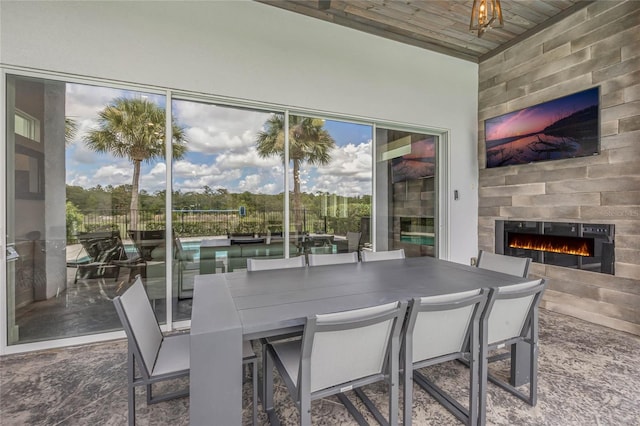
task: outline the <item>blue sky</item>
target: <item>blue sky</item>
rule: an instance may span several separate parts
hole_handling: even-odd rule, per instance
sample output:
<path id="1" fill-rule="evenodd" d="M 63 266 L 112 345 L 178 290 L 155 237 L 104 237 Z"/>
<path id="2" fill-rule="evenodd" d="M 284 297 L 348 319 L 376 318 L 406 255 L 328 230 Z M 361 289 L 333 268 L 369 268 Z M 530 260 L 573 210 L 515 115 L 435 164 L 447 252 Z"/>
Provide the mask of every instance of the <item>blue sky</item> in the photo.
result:
<path id="1" fill-rule="evenodd" d="M 176 122 L 184 128 L 187 141 L 188 152 L 183 159 L 174 162 L 173 190 L 202 192 L 206 184 L 213 189 L 224 188 L 232 192 L 249 192 L 271 194 L 283 192 L 283 165 L 279 157 L 260 158 L 255 151 L 255 137 L 270 116 L 269 112 L 253 111 L 212 105 L 188 101 L 174 100 L 172 108 Z M 166 99 L 162 96 L 83 85 L 67 84 L 66 115 L 77 122 L 78 130 L 75 140 L 67 149 L 66 160 L 67 183 L 85 187 L 131 184 L 132 166 L 129 161 L 106 154 L 98 154 L 89 150 L 82 141 L 83 134 L 96 126 L 96 118 L 99 111 L 116 97 L 143 97 L 164 107 Z M 327 120 L 324 125 L 336 142 L 336 148 L 332 153 L 332 161 L 329 165 L 316 167 L 304 166 L 301 171 L 302 190 L 306 192 L 327 192 L 348 196 L 371 194 L 371 148 L 372 126 Z M 166 167 L 163 161 L 153 164 L 142 164 L 140 188 L 152 193 L 165 188 L 165 177 Z"/>

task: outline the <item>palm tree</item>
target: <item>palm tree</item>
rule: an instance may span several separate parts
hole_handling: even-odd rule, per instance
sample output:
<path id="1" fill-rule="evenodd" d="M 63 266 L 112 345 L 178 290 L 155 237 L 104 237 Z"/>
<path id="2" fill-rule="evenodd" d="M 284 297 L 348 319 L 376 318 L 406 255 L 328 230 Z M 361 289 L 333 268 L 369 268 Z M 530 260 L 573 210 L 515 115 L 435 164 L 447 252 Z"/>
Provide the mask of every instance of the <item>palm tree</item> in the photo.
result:
<path id="1" fill-rule="evenodd" d="M 75 120 L 69 117 L 65 117 L 65 145 L 70 145 L 75 137 L 77 132 L 77 124 Z"/>
<path id="2" fill-rule="evenodd" d="M 130 229 L 138 229 L 138 200 L 140 171 L 142 161 L 151 162 L 165 157 L 165 109 L 145 99 L 116 98 L 113 102 L 99 112 L 98 128 L 88 132 L 84 139 L 89 148 L 99 153 L 109 153 L 119 158 L 127 158 L 133 163 L 134 169 L 132 184 L 130 210 L 131 218 Z M 172 123 L 172 155 L 175 160 L 183 157 L 186 151 L 186 142 L 183 129 Z"/>
<path id="3" fill-rule="evenodd" d="M 289 115 L 289 157 L 293 164 L 293 177 L 294 181 L 293 196 L 294 221 L 297 231 L 301 230 L 300 216 L 301 206 L 300 171 L 300 166 L 305 162 L 314 165 L 327 165 L 331 160 L 330 151 L 335 148 L 335 141 L 324 127 L 324 120 L 317 118 L 312 118 Z M 257 140 L 257 151 L 260 157 L 265 158 L 278 154 L 284 162 L 284 144 L 285 140 L 284 133 L 285 123 L 283 114 L 273 114 L 266 122 L 266 130 L 258 133 Z"/>

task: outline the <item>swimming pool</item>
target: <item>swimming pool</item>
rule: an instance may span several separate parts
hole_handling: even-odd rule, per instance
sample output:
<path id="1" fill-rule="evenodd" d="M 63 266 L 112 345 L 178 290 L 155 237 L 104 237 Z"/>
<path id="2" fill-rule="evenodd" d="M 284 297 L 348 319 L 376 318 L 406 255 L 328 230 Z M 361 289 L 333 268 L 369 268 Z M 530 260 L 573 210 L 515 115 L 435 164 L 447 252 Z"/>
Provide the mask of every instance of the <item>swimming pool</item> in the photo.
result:
<path id="1" fill-rule="evenodd" d="M 187 241 L 181 241 L 183 249 L 193 255 L 193 258 L 195 261 L 199 261 L 200 255 L 200 248 L 201 240 L 189 240 Z M 138 255 L 138 251 L 133 243 L 123 242 L 124 247 L 128 258 L 134 257 Z M 87 263 L 91 261 L 90 257 L 86 253 L 83 249 L 80 253 L 85 255 L 79 257 L 76 259 L 68 259 L 68 260 L 79 263 Z M 224 251 L 220 251 L 218 255 L 224 257 L 228 254 Z"/>
<path id="2" fill-rule="evenodd" d="M 401 235 L 400 241 L 412 244 L 416 244 L 432 246 L 434 245 L 434 237 L 425 236 L 421 235 Z"/>

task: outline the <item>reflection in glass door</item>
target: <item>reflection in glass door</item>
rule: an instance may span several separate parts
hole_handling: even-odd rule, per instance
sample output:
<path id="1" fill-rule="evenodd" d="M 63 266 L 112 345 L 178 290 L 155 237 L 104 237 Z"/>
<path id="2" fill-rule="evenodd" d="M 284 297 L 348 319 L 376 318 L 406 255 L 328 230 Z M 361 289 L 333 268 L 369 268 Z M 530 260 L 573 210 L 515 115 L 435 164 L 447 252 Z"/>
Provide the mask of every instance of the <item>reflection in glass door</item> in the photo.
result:
<path id="1" fill-rule="evenodd" d="M 93 334 L 122 329 L 111 300 L 127 289 L 136 275 L 141 275 L 159 322 L 166 319 L 166 289 L 164 251 L 164 157 L 165 117 L 163 96 L 51 80 L 8 75 L 7 79 L 6 190 L 7 243 L 16 251 L 7 264 L 7 332 L 9 345 Z M 174 131 L 175 155 L 182 153 L 180 128 Z"/>
<path id="2" fill-rule="evenodd" d="M 372 126 L 341 121 L 295 115 L 289 115 L 289 149 L 290 169 L 289 178 L 291 191 L 290 214 L 290 232 L 299 254 L 322 254 L 352 252 L 370 248 L 370 223 L 372 192 L 372 164 L 371 160 Z M 267 128 L 266 135 L 278 135 L 281 130 L 281 121 L 274 117 Z"/>
<path id="3" fill-rule="evenodd" d="M 376 189 L 378 209 L 376 213 L 376 251 L 403 249 L 408 257 L 423 256 L 437 257 L 437 180 L 437 156 L 438 136 L 414 132 L 388 129 L 377 127 L 376 132 L 377 157 L 376 162 Z"/>
<path id="4" fill-rule="evenodd" d="M 184 100 L 173 100 L 172 105 L 173 116 L 186 135 L 186 154 L 173 162 L 172 181 L 172 213 L 175 256 L 174 261 L 173 293 L 177 303 L 173 318 L 177 321 L 190 319 L 194 282 L 197 275 L 233 272 L 246 269 L 248 258 L 281 258 L 285 256 L 284 232 L 284 167 L 281 155 L 262 156 L 259 151 L 259 135 L 272 114 L 263 112 Z"/>

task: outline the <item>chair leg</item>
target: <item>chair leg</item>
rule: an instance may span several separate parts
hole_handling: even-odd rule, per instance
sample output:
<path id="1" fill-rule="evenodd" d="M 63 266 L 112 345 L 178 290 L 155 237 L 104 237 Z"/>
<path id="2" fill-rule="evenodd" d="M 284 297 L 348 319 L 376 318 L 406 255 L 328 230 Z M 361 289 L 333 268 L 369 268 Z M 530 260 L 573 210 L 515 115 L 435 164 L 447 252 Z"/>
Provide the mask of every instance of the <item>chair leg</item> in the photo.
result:
<path id="1" fill-rule="evenodd" d="M 404 402 L 403 421 L 403 425 L 410 426 L 412 422 L 412 418 L 413 380 L 413 365 L 407 365 L 412 363 L 405 354 L 403 366 L 403 398 Z"/>
<path id="2" fill-rule="evenodd" d="M 478 361 L 477 356 L 472 355 L 470 362 L 469 376 L 470 382 L 470 386 L 468 418 L 468 423 L 470 426 L 474 426 L 478 424 L 478 412 L 479 386 Z"/>
<path id="3" fill-rule="evenodd" d="M 128 354 L 127 365 L 128 396 L 128 422 L 129 426 L 135 426 L 135 388 L 134 383 L 135 367 L 134 362 L 133 355 L 129 350 Z"/>
<path id="4" fill-rule="evenodd" d="M 488 352 L 486 347 L 487 331 L 486 321 L 483 321 L 486 323 L 481 325 L 480 346 L 479 367 L 479 371 L 478 375 L 479 379 L 478 388 L 478 425 L 486 425 L 486 406 L 488 383 L 488 358 L 487 360 Z"/>
<path id="5" fill-rule="evenodd" d="M 252 363 L 252 393 L 253 403 L 252 424 L 255 426 L 257 423 L 257 419 L 258 389 L 258 382 L 257 384 L 258 376 L 257 363 L 257 359 L 254 359 Z"/>
<path id="6" fill-rule="evenodd" d="M 262 390 L 263 398 L 263 408 L 266 412 L 273 409 L 273 372 L 274 364 L 269 353 L 268 352 L 266 343 L 263 343 L 263 348 L 262 352 L 263 360 L 263 392 Z"/>
<path id="7" fill-rule="evenodd" d="M 300 400 L 300 426 L 311 426 L 311 404 L 310 395 L 306 394 L 302 394 Z"/>
<path id="8" fill-rule="evenodd" d="M 537 403 L 537 381 L 538 367 L 537 363 L 538 359 L 538 345 L 535 343 L 531 343 L 531 358 L 530 384 L 530 388 L 529 390 L 530 394 L 529 399 L 530 397 L 529 404 L 534 407 Z"/>
<path id="9" fill-rule="evenodd" d="M 393 337 L 391 342 L 389 366 L 389 425 L 398 425 L 398 419 L 399 379 L 399 341 L 398 337 Z"/>
<path id="10" fill-rule="evenodd" d="M 147 401 L 147 405 L 149 405 L 153 403 L 152 386 L 151 384 L 147 384 L 146 387 Z"/>
<path id="11" fill-rule="evenodd" d="M 469 372 L 470 387 L 468 416 L 468 425 L 475 426 L 478 424 L 479 404 L 479 383 L 480 379 L 479 374 L 479 368 L 480 362 L 479 358 L 481 349 L 480 341 L 479 322 L 477 321 L 473 321 L 470 339 Z"/>

